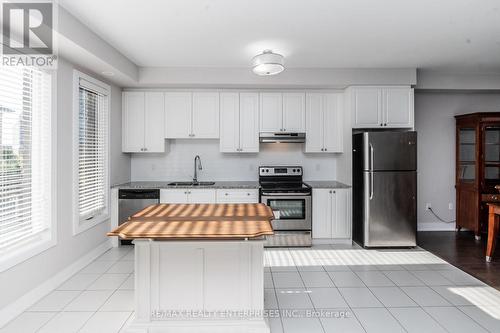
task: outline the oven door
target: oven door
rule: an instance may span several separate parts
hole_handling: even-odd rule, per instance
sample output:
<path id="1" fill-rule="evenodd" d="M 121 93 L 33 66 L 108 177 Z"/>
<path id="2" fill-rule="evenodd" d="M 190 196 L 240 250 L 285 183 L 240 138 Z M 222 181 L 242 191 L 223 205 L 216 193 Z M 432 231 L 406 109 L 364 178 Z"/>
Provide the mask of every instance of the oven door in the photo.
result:
<path id="1" fill-rule="evenodd" d="M 263 192 L 261 196 L 261 203 L 264 203 L 272 209 L 275 216 L 275 218 L 272 222 L 273 230 L 311 230 L 311 196 L 302 194 L 298 195 L 271 193 L 267 193 Z"/>

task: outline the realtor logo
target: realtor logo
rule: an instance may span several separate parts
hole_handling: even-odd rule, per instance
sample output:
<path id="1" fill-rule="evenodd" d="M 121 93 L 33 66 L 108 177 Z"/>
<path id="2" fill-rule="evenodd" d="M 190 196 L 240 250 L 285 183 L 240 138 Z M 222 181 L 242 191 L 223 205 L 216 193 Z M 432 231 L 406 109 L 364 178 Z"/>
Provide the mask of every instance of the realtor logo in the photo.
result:
<path id="1" fill-rule="evenodd" d="M 2 49 L 3 53 L 2 58 L 2 65 L 7 66 L 26 66 L 53 67 L 56 57 L 54 54 L 54 4 L 50 1 L 23 2 L 11 1 L 2 3 Z"/>

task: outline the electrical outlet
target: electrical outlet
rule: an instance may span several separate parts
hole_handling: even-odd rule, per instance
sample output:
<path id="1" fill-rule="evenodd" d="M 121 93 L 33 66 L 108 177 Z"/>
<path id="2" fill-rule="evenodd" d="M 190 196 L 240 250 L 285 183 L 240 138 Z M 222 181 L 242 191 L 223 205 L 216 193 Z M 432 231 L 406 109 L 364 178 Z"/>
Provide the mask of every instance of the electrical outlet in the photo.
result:
<path id="1" fill-rule="evenodd" d="M 448 209 L 451 210 L 453 210 L 453 203 L 450 202 L 448 205 Z"/>
<path id="2" fill-rule="evenodd" d="M 430 210 L 431 206 L 431 203 L 426 203 L 425 205 L 425 209 L 428 210 Z"/>

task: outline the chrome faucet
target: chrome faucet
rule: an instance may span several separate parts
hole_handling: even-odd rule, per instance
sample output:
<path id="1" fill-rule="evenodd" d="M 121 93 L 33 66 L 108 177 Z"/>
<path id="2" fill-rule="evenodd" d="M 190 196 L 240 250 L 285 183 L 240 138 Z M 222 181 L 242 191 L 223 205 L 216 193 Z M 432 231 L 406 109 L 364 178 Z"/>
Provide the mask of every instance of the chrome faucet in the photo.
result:
<path id="1" fill-rule="evenodd" d="M 194 170 L 193 183 L 198 183 L 197 170 L 202 170 L 202 166 L 201 159 L 199 155 L 196 155 L 194 159 Z M 198 165 L 197 167 L 197 163 L 198 161 Z"/>

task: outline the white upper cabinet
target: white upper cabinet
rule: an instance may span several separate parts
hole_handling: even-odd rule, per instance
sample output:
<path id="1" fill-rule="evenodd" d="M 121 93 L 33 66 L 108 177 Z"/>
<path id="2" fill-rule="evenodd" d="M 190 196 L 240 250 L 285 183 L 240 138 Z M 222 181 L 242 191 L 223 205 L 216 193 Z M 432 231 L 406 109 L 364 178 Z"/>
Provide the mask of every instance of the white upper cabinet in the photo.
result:
<path id="1" fill-rule="evenodd" d="M 351 210 L 351 193 L 350 189 L 313 189 L 312 197 L 313 201 L 312 214 L 313 218 L 312 225 L 313 238 L 320 239 L 350 239 L 352 227 Z"/>
<path id="2" fill-rule="evenodd" d="M 197 138 L 219 138 L 219 92 L 195 92 L 193 95 L 193 104 L 192 127 L 192 137 Z"/>
<path id="3" fill-rule="evenodd" d="M 260 132 L 305 132 L 305 93 L 260 93 Z"/>
<path id="4" fill-rule="evenodd" d="M 305 93 L 283 93 L 283 131 L 288 132 L 304 132 L 305 130 L 306 119 L 305 110 Z"/>
<path id="5" fill-rule="evenodd" d="M 144 137 L 145 147 L 147 152 L 165 152 L 165 147 L 164 112 L 164 92 L 146 92 L 145 95 L 145 139 Z"/>
<path id="6" fill-rule="evenodd" d="M 165 130 L 166 138 L 190 138 L 192 133 L 192 92 L 165 92 Z"/>
<path id="7" fill-rule="evenodd" d="M 283 131 L 283 124 L 282 120 L 283 114 L 283 98 L 281 93 L 260 93 L 260 132 L 278 132 Z"/>
<path id="8" fill-rule="evenodd" d="M 408 86 L 392 87 L 354 87 L 350 88 L 351 94 L 351 102 L 353 118 L 353 128 L 413 128 L 414 124 L 414 104 L 413 89 Z"/>
<path id="9" fill-rule="evenodd" d="M 167 92 L 165 95 L 165 124 L 166 138 L 171 138 L 175 139 L 184 138 L 219 138 L 219 92 Z"/>
<path id="10" fill-rule="evenodd" d="M 259 152 L 259 97 L 258 93 L 240 93 L 240 104 L 239 102 L 240 110 L 239 114 L 240 146 L 240 152 Z"/>
<path id="11" fill-rule="evenodd" d="M 144 121 L 145 96 L 144 92 L 123 92 L 122 95 L 122 132 L 122 152 L 141 152 L 144 148 L 144 127 L 145 119 Z"/>
<path id="12" fill-rule="evenodd" d="M 324 130 L 323 115 L 324 117 L 323 96 L 324 94 L 320 93 L 308 93 L 306 96 L 306 135 L 305 152 L 324 152 Z"/>
<path id="13" fill-rule="evenodd" d="M 342 116 L 343 108 L 343 98 L 342 94 L 336 93 L 307 93 L 306 98 L 306 137 L 305 152 L 312 153 L 336 153 L 343 152 L 343 120 Z"/>
<path id="14" fill-rule="evenodd" d="M 239 107 L 239 93 L 220 93 L 220 152 L 238 152 L 240 147 L 240 123 L 239 114 L 240 116 Z"/>
<path id="15" fill-rule="evenodd" d="M 259 152 L 259 98 L 258 93 L 220 93 L 220 104 L 220 152 Z"/>
<path id="16" fill-rule="evenodd" d="M 383 89 L 384 121 L 384 126 L 391 127 L 413 127 L 414 121 L 414 90 L 406 87 L 394 87 L 396 88 Z"/>
<path id="17" fill-rule="evenodd" d="M 352 99 L 351 101 L 353 109 L 353 127 L 358 128 L 372 128 L 379 127 L 383 124 L 382 115 L 382 91 L 378 88 L 356 87 L 352 89 Z"/>
<path id="18" fill-rule="evenodd" d="M 139 91 L 122 92 L 122 114 L 123 118 L 122 123 L 123 128 L 122 137 L 122 152 L 165 152 L 164 117 L 164 94 L 161 92 L 137 92 Z"/>

